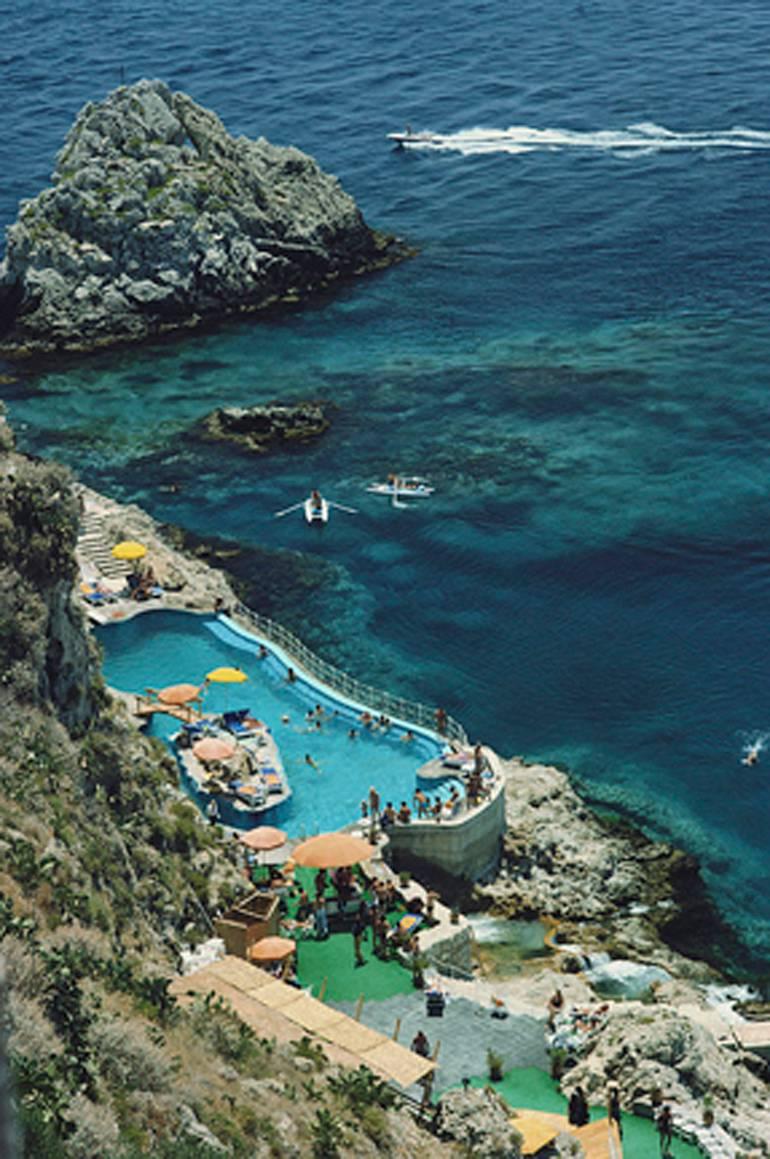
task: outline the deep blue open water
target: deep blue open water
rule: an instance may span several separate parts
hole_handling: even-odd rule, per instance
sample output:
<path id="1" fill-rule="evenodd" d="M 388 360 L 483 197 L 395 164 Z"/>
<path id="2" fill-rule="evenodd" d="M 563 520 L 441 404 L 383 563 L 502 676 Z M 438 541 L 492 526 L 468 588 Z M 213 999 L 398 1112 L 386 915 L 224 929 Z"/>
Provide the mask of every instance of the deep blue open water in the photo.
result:
<path id="1" fill-rule="evenodd" d="M 93 4 L 42 1 L 5 17 L 0 52 L 5 114 L 0 144 L 0 223 L 44 185 L 65 132 L 82 104 L 140 76 L 159 76 L 219 113 L 229 130 L 308 150 L 354 195 L 371 225 L 403 235 L 421 249 L 417 258 L 280 321 L 250 322 L 142 351 L 106 355 L 1 388 L 24 449 L 65 459 L 87 482 L 198 532 L 301 554 L 289 573 L 285 557 L 255 556 L 253 582 L 309 642 L 365 679 L 444 706 L 500 752 L 567 763 L 596 797 L 629 810 L 649 828 L 697 852 L 720 903 L 760 953 L 770 951 L 770 754 L 753 769 L 739 763 L 743 746 L 770 729 L 770 111 L 766 79 L 770 8 L 754 1 L 676 0 L 670 4 L 553 0 L 527 5 L 449 0 L 381 10 L 356 1 L 290 4 L 146 0 Z M 311 451 L 253 459 L 189 441 L 189 425 L 214 406 L 309 396 L 334 400 L 333 431 Z M 428 473 L 438 489 L 434 500 L 397 512 L 362 489 L 389 470 Z M 313 484 L 360 514 L 336 513 L 324 533 L 271 513 L 301 498 Z M 444 147 L 393 151 L 384 135 L 406 123 L 444 135 Z"/>

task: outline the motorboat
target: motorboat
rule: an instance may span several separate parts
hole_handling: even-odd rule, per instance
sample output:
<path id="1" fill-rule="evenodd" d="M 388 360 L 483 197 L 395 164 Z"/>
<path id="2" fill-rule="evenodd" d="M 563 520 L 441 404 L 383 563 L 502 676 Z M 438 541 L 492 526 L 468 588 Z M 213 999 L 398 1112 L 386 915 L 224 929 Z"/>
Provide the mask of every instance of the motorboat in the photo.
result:
<path id="1" fill-rule="evenodd" d="M 317 523 L 327 524 L 329 517 L 329 503 L 325 498 L 316 492 L 303 501 L 303 508 L 306 521 L 308 524 Z"/>
<path id="2" fill-rule="evenodd" d="M 427 497 L 433 494 L 435 489 L 426 479 L 416 476 L 406 476 L 392 475 L 384 482 L 376 482 L 367 486 L 367 491 L 374 494 L 386 495 L 395 498 L 412 498 Z"/>
<path id="3" fill-rule="evenodd" d="M 428 131 L 422 131 L 414 132 L 407 127 L 403 132 L 392 132 L 387 134 L 387 139 L 391 141 L 400 147 L 407 145 L 439 144 L 441 139 L 438 135 Z"/>

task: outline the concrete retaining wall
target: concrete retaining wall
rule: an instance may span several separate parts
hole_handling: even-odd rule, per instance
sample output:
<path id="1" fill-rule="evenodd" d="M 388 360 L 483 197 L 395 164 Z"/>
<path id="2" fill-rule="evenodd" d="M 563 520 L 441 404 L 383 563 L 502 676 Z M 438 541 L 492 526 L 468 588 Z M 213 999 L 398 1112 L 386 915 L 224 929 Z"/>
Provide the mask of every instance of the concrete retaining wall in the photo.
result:
<path id="1" fill-rule="evenodd" d="M 502 838 L 505 831 L 505 787 L 502 777 L 496 777 L 490 797 L 481 804 L 449 820 L 413 820 L 406 824 L 397 824 L 388 829 L 390 855 L 394 866 L 416 859 L 433 865 L 454 877 L 472 881 L 477 881 L 493 875 L 498 865 Z"/>

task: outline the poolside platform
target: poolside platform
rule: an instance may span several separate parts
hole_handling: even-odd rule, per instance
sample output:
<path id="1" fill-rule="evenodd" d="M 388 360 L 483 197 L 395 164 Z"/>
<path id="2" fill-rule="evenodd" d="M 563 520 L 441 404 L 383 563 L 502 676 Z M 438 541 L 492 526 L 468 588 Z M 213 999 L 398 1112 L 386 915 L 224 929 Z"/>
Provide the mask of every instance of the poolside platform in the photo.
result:
<path id="1" fill-rule="evenodd" d="M 559 1134 L 566 1134 L 580 1142 L 584 1159 L 623 1159 L 623 1149 L 616 1125 L 603 1118 L 583 1127 L 572 1127 L 565 1116 L 547 1112 L 516 1109 L 512 1123 L 523 1135 L 522 1156 L 536 1156 L 556 1139 Z"/>
<path id="2" fill-rule="evenodd" d="M 472 803 L 466 799 L 452 814 L 437 819 L 414 817 L 406 824 L 397 823 L 388 829 L 391 856 L 396 869 L 415 861 L 437 867 L 454 878 L 470 881 L 478 881 L 493 876 L 498 866 L 506 826 L 505 807 L 505 780 L 500 759 L 493 750 L 485 745 L 483 752 L 489 774 L 485 776 L 482 795 Z M 445 776 L 452 776 L 452 768 L 447 768 L 439 761 L 429 763 Z M 418 772 L 418 777 L 429 767 L 424 765 Z"/>
<path id="3" fill-rule="evenodd" d="M 406 1089 L 434 1072 L 435 1063 L 418 1055 L 387 1036 L 328 1006 L 299 988 L 274 978 L 267 972 L 237 957 L 228 956 L 172 982 L 169 991 L 183 1004 L 190 1004 L 199 995 L 213 994 L 229 1003 L 235 1014 L 260 1036 L 273 1036 L 286 1043 L 311 1034 L 318 1042 L 330 1061 L 354 1067 L 365 1065 L 377 1075 Z"/>

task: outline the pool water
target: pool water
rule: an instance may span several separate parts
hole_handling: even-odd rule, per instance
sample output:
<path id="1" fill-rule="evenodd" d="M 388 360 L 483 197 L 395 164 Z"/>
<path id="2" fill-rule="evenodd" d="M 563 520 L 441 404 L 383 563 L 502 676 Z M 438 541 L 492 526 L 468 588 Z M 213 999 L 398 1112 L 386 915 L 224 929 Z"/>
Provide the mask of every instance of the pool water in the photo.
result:
<path id="1" fill-rule="evenodd" d="M 270 727 L 276 739 L 293 795 L 277 817 L 272 813 L 264 819 L 279 822 L 293 836 L 302 836 L 341 827 L 361 816 L 361 802 L 367 798 L 370 785 L 376 787 L 383 802 L 392 801 L 396 809 L 404 799 L 411 805 L 419 766 L 441 753 L 440 742 L 414 727 L 414 741 L 402 742 L 403 728 L 395 726 L 385 733 L 366 731 L 357 719 L 362 708 L 345 703 L 300 677 L 293 685 L 286 682 L 286 664 L 280 652 L 269 647 L 268 656 L 260 660 L 257 639 L 229 626 L 226 618 L 154 610 L 126 621 L 95 629 L 104 651 L 104 676 L 110 686 L 132 694 L 181 682 L 200 684 L 208 672 L 219 666 L 238 667 L 248 675 L 248 682 L 240 684 L 208 684 L 204 696 L 204 711 L 219 712 L 247 707 Z M 158 714 L 153 720 L 152 734 L 168 740 L 179 728 L 177 720 Z M 306 720 L 306 713 L 318 705 L 325 710 L 321 729 Z M 432 795 L 445 797 L 454 778 L 430 787 Z M 351 727 L 358 731 L 354 740 L 349 737 Z M 255 821 L 240 821 L 247 829 Z M 309 754 L 316 767 L 305 760 Z"/>

